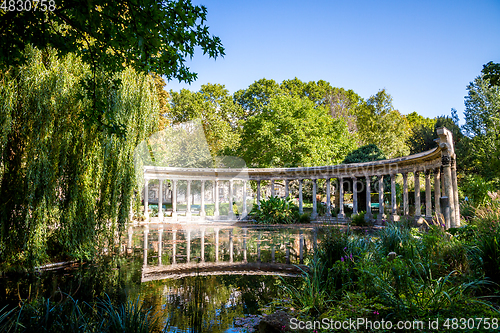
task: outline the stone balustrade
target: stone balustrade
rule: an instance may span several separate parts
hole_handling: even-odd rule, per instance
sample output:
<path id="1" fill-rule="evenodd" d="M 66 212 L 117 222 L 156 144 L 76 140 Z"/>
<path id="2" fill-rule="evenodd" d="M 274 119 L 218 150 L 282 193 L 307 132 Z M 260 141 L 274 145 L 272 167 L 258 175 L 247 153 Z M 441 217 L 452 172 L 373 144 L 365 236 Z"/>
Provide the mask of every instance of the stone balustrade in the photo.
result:
<path id="1" fill-rule="evenodd" d="M 267 181 L 270 185 L 270 193 L 274 196 L 276 182 L 284 182 L 285 196 L 289 196 L 289 185 L 291 181 L 298 181 L 298 204 L 300 213 L 303 213 L 303 190 L 304 180 L 312 181 L 313 210 L 311 217 L 314 221 L 318 216 L 318 204 L 316 200 L 318 180 L 324 179 L 326 186 L 326 217 L 332 216 L 331 193 L 332 179 L 334 184 L 338 212 L 336 218 L 340 221 L 346 218 L 344 198 L 346 191 L 352 192 L 352 214 L 364 211 L 367 219 L 373 218 L 371 199 L 371 185 L 377 186 L 379 211 L 376 220 L 380 222 L 386 219 L 397 220 L 402 216 L 410 217 L 408 185 L 408 173 L 413 174 L 414 189 L 414 211 L 412 217 L 417 220 L 438 218 L 447 228 L 460 226 L 460 219 L 456 173 L 456 156 L 454 150 L 452 134 L 447 128 L 438 128 L 437 148 L 424 152 L 403 157 L 371 162 L 325 166 L 285 168 L 243 168 L 239 169 L 221 168 L 177 168 L 144 166 L 145 193 L 149 193 L 148 182 L 154 179 L 159 180 L 159 193 L 163 193 L 163 185 L 166 180 L 170 181 L 172 211 L 165 217 L 162 211 L 163 195 L 158 195 L 158 220 L 162 222 L 175 222 L 185 220 L 232 220 L 236 219 L 232 209 L 228 209 L 228 214 L 220 215 L 220 204 L 222 200 L 232 204 L 236 200 L 241 202 L 242 208 L 238 218 L 243 219 L 249 211 L 248 199 L 253 199 L 249 192 L 249 181 L 255 182 L 256 193 L 254 198 L 259 206 L 262 193 L 262 181 Z M 186 182 L 185 196 L 186 210 L 181 216 L 177 209 L 177 188 L 180 181 Z M 200 190 L 197 194 L 200 198 L 199 210 L 195 216 L 192 210 L 193 202 L 191 188 L 194 181 L 201 182 Z M 211 202 L 214 206 L 213 216 L 206 216 L 206 183 L 211 182 L 213 190 Z M 396 191 L 396 178 L 402 174 L 402 202 L 398 206 Z M 366 192 L 366 207 L 358 207 L 358 196 L 361 191 Z M 384 194 L 390 190 L 388 215 L 386 217 Z M 420 174 L 425 175 L 424 189 L 425 195 L 421 198 L 421 189 Z M 149 207 L 148 194 L 144 198 L 144 206 Z M 388 188 L 384 188 L 384 178 L 390 181 Z M 149 220 L 149 211 L 145 208 L 145 215 Z M 221 194 L 220 188 L 224 188 Z"/>

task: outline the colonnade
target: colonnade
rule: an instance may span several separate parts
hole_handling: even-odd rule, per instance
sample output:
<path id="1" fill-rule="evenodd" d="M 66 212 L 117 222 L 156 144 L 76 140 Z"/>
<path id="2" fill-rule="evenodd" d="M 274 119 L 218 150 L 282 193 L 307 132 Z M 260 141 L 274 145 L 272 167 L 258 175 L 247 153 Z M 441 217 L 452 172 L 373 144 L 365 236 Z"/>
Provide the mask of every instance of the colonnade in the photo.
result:
<path id="1" fill-rule="evenodd" d="M 191 203 L 191 181 L 201 180 L 201 201 L 200 216 L 206 218 L 204 189 L 206 181 L 212 181 L 215 189 L 214 216 L 215 221 L 220 218 L 218 190 L 221 182 L 229 182 L 228 200 L 231 204 L 234 199 L 234 184 L 239 181 L 243 187 L 243 211 L 239 218 L 244 218 L 247 214 L 247 185 L 250 180 L 256 181 L 256 203 L 260 206 L 262 181 L 269 181 L 271 188 L 271 195 L 275 195 L 275 181 L 284 181 L 285 197 L 289 196 L 290 181 L 296 180 L 299 184 L 298 197 L 299 212 L 303 214 L 303 194 L 304 180 L 312 180 L 312 221 L 318 217 L 318 209 L 317 196 L 319 179 L 324 179 L 326 186 L 326 217 L 332 216 L 331 194 L 332 178 L 336 181 L 335 192 L 338 204 L 337 220 L 345 220 L 344 195 L 345 191 L 352 191 L 352 210 L 354 214 L 362 210 L 366 211 L 365 218 L 373 219 L 371 203 L 371 185 L 373 181 L 378 189 L 379 213 L 376 218 L 381 222 L 386 219 L 397 220 L 402 216 L 410 216 L 409 206 L 408 174 L 412 173 L 414 182 L 414 212 L 412 217 L 418 220 L 423 218 L 429 220 L 436 218 L 447 227 L 460 226 L 460 218 L 456 172 L 456 159 L 451 131 L 445 128 L 438 128 L 438 147 L 427 152 L 386 160 L 352 164 L 296 168 L 232 169 L 228 168 L 198 169 L 150 167 L 144 167 L 145 185 L 145 193 L 147 193 L 148 179 L 159 179 L 161 194 L 164 179 L 170 179 L 172 183 L 172 212 L 171 217 L 174 221 L 178 217 L 176 204 L 177 182 L 181 180 L 187 180 L 187 207 L 185 217 L 192 218 Z M 402 175 L 402 204 L 398 208 L 396 180 L 398 175 Z M 366 207 L 358 207 L 358 194 L 366 187 Z M 386 210 L 384 196 L 385 191 L 390 191 L 389 210 L 389 217 L 385 215 Z M 425 196 L 421 198 L 420 174 L 425 174 L 424 190 Z M 161 198 L 160 194 L 158 207 L 160 219 L 163 219 Z M 148 216 L 148 199 L 146 194 L 144 200 L 146 218 Z M 230 203 L 228 219 L 235 219 Z M 391 181 L 388 189 L 383 188 L 386 177 Z M 346 189 L 345 184 L 353 184 L 352 189 Z M 358 187 L 363 183 L 361 191 Z"/>
<path id="2" fill-rule="evenodd" d="M 256 248 L 254 252 L 249 253 L 248 246 L 249 233 L 247 229 L 243 228 L 241 234 L 237 235 L 234 234 L 232 228 L 224 229 L 223 225 L 208 229 L 204 227 L 197 229 L 171 229 L 167 231 L 172 234 L 172 240 L 168 242 L 172 245 L 169 255 L 171 262 L 166 265 L 174 266 L 180 264 L 198 264 L 198 259 L 202 263 L 206 263 L 205 249 L 208 244 L 206 241 L 207 237 L 214 238 L 215 256 L 213 263 L 217 264 L 218 262 L 235 263 L 235 243 L 241 244 L 242 259 L 239 263 L 248 263 L 248 255 L 256 255 L 256 262 L 261 263 L 261 257 L 262 241 L 261 232 L 257 235 Z M 284 251 L 285 255 L 285 264 L 291 264 L 291 248 L 295 252 L 298 263 L 303 265 L 306 240 L 303 230 L 298 230 L 298 243 L 294 246 L 293 242 L 282 244 L 273 244 L 271 248 L 271 263 L 276 263 L 276 255 L 278 251 Z M 166 241 L 163 237 L 164 229 L 161 225 L 157 230 L 157 243 L 155 251 L 158 257 L 157 266 L 164 266 L 162 258 L 165 254 L 163 250 Z M 150 230 L 147 225 L 142 229 L 143 237 L 144 267 L 148 266 L 148 253 L 153 241 L 149 238 Z M 223 243 L 219 240 L 221 231 L 227 231 L 228 235 L 227 240 L 227 245 L 229 252 L 229 258 L 225 261 L 221 256 Z M 195 261 L 192 257 L 192 242 L 199 238 L 200 240 L 200 256 Z M 133 235 L 134 229 L 130 227 L 128 233 L 128 242 L 127 247 L 131 252 L 133 247 Z M 317 231 L 313 228 L 311 241 L 313 244 L 313 248 L 317 248 Z M 182 256 L 186 258 L 178 262 L 179 252 L 177 246 L 181 243 L 185 249 Z M 192 234 L 201 234 L 195 236 Z M 183 236 L 182 240 L 179 235 Z"/>

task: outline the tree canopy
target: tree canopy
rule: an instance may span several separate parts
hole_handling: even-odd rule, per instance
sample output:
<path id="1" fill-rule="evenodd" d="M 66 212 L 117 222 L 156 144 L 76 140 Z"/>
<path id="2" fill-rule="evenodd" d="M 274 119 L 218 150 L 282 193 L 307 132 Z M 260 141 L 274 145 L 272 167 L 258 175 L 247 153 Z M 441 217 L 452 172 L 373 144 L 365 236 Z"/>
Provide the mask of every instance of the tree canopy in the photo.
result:
<path id="1" fill-rule="evenodd" d="M 363 144 L 374 144 L 381 149 L 388 158 L 390 158 L 407 155 L 409 151 L 406 141 L 410 130 L 407 119 L 396 110 L 394 108 L 392 104 L 392 97 L 383 89 L 376 94 L 370 97 L 367 101 L 365 107 L 359 108 L 356 114 L 356 121 L 359 138 Z"/>
<path id="2" fill-rule="evenodd" d="M 463 127 L 464 134 L 467 136 L 468 156 L 466 156 L 467 162 L 471 166 L 474 171 L 489 179 L 500 177 L 500 86 L 491 83 L 489 75 L 483 73 L 467 86 L 468 94 L 465 98 L 465 108 L 464 112 L 465 120 Z"/>
<path id="3" fill-rule="evenodd" d="M 238 155 L 246 161 L 249 166 L 256 167 L 282 167 L 328 165 L 338 164 L 355 146 L 355 140 L 349 132 L 343 119 L 333 119 L 324 107 L 317 107 L 312 101 L 302 98 L 284 95 L 280 95 L 270 99 L 268 104 L 263 108 L 262 112 L 251 117 L 245 122 Z"/>
<path id="4" fill-rule="evenodd" d="M 172 97 L 170 118 L 174 124 L 190 121 L 201 118 L 206 138 L 213 156 L 221 155 L 230 150 L 234 150 L 238 143 L 241 130 L 239 124 L 239 120 L 243 118 L 244 111 L 233 99 L 224 85 L 216 84 L 207 84 L 202 86 L 200 92 L 192 92 L 183 88 L 180 92 L 171 92 Z"/>
<path id="5" fill-rule="evenodd" d="M 164 76 L 190 82 L 196 79 L 196 74 L 190 71 L 185 64 L 186 59 L 193 56 L 196 47 L 200 46 L 204 53 L 214 58 L 225 53 L 219 37 L 211 36 L 205 23 L 208 10 L 203 6 L 193 6 L 190 0 L 161 1 L 151 0 L 134 0 L 121 2 L 98 0 L 90 2 L 71 0 L 60 0 L 48 5 L 45 11 L 40 3 L 38 10 L 0 10 L 0 67 L 6 68 L 23 64 L 26 58 L 23 52 L 27 45 L 32 45 L 40 49 L 51 47 L 57 51 L 58 56 L 74 53 L 80 56 L 83 62 L 93 67 L 98 67 L 102 70 L 112 72 L 121 71 L 128 67 L 144 72 L 154 72 Z"/>

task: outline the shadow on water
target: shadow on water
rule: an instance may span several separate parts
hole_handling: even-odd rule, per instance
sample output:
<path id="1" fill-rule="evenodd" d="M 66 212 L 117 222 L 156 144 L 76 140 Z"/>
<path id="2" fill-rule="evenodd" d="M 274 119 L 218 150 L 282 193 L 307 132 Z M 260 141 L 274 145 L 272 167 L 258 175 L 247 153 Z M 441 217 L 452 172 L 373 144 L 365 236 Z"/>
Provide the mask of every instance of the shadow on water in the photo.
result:
<path id="1" fill-rule="evenodd" d="M 140 297 L 145 308 L 151 308 L 151 312 L 156 314 L 160 326 L 164 332 L 219 332 L 238 331 L 232 327 L 235 319 L 251 314 L 260 314 L 276 298 L 280 297 L 282 278 L 294 285 L 300 282 L 296 275 L 300 273 L 299 267 L 310 258 L 318 240 L 318 231 L 314 228 L 277 228 L 214 226 L 173 226 L 160 224 L 143 227 L 130 228 L 121 243 L 121 255 L 107 257 L 96 264 L 75 265 L 60 270 L 0 279 L 0 306 L 7 304 L 13 306 L 40 297 L 56 301 L 69 295 L 82 302 L 90 302 L 98 298 L 102 299 L 108 294 L 113 302 L 120 303 Z"/>

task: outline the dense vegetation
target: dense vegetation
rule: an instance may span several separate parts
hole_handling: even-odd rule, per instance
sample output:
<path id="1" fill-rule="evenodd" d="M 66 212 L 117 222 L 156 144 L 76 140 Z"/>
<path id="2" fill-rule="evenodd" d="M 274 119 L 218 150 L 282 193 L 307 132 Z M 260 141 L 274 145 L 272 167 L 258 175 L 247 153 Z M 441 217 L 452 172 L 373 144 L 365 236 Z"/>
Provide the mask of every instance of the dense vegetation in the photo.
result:
<path id="1" fill-rule="evenodd" d="M 498 303 L 500 268 L 500 254 L 499 233 L 500 203 L 497 199 L 490 205 L 480 208 L 465 227 L 447 232 L 437 225 L 432 225 L 426 230 L 419 230 L 404 221 L 390 224 L 373 235 L 361 235 L 337 228 L 331 229 L 320 246 L 317 256 L 309 265 L 310 271 L 303 274 L 303 284 L 299 288 L 284 286 L 287 297 L 281 304 L 290 309 L 293 314 L 302 320 L 318 320 L 325 318 L 342 321 L 352 318 L 366 318 L 372 321 L 389 320 L 395 323 L 399 320 L 418 320 L 426 323 L 439 318 L 443 330 L 446 318 L 498 318 L 500 312 Z M 480 331 L 497 331 L 490 326 L 489 330 L 482 326 Z"/>

